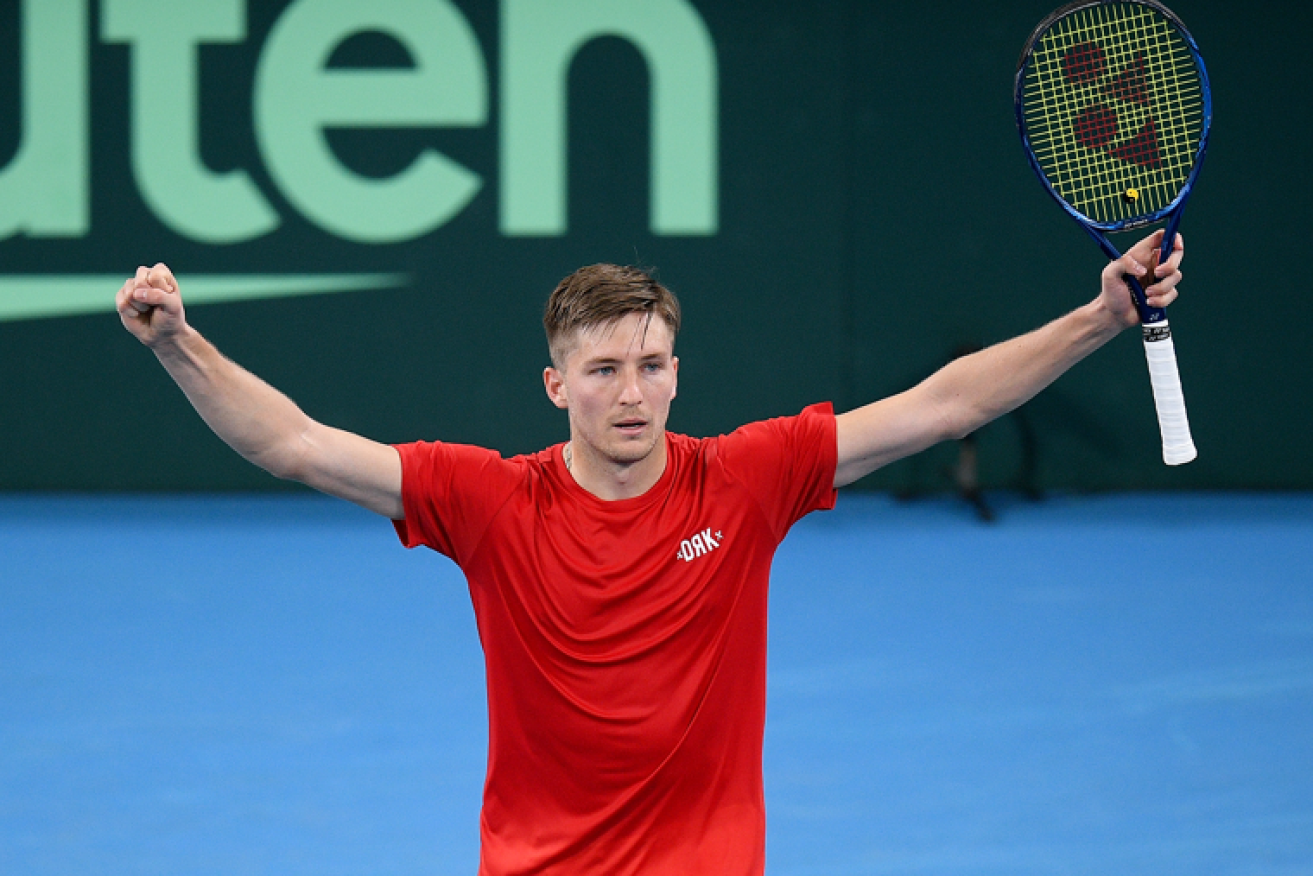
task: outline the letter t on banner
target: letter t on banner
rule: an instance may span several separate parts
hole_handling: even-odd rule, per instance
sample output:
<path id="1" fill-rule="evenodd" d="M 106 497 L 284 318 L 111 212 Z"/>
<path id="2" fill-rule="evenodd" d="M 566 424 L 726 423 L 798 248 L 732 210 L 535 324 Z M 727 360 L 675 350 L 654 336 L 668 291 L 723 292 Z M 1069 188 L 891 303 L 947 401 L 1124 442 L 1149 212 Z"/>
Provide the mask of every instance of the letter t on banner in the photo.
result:
<path id="1" fill-rule="evenodd" d="M 103 0 L 101 29 L 106 42 L 126 42 L 132 45 L 132 167 L 148 206 L 173 229 L 196 241 L 213 244 L 235 243 L 261 236 L 277 228 L 281 220 L 244 170 L 213 173 L 202 162 L 199 141 L 199 44 L 205 42 L 242 42 L 246 36 L 244 0 L 207 0 L 193 3 L 174 0 Z"/>

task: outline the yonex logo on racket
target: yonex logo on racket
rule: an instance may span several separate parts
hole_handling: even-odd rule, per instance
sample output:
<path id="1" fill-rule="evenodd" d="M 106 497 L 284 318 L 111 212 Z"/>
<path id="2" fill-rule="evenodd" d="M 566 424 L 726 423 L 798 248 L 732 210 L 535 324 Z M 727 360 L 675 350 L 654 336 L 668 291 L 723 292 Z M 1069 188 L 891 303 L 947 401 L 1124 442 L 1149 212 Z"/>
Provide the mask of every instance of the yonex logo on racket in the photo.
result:
<path id="1" fill-rule="evenodd" d="M 1072 122 L 1072 133 L 1084 148 L 1103 150 L 1114 157 L 1149 168 L 1159 168 L 1162 162 L 1143 52 L 1136 52 L 1124 69 L 1116 72 L 1110 70 L 1103 48 L 1097 42 L 1079 42 L 1063 53 L 1061 64 L 1064 79 L 1070 87 L 1090 89 L 1097 93 Z M 1136 115 L 1141 116 L 1138 132 L 1128 138 L 1121 118 L 1128 117 L 1133 121 Z"/>

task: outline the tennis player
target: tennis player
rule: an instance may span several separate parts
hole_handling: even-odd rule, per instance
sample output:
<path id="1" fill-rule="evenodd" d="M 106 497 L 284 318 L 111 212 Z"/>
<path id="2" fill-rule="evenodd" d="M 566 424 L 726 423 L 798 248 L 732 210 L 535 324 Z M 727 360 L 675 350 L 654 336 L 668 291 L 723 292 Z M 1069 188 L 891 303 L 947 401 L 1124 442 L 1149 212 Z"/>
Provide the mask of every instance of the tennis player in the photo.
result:
<path id="1" fill-rule="evenodd" d="M 552 363 L 542 375 L 549 400 L 569 414 L 569 441 L 531 455 L 505 459 L 487 449 L 442 443 L 380 444 L 309 419 L 291 400 L 224 357 L 186 322 L 180 286 L 167 266 L 142 267 L 118 292 L 117 307 L 124 326 L 152 350 L 210 427 L 242 456 L 270 472 L 361 505 L 392 520 L 405 546 L 426 545 L 455 559 L 467 577 L 485 657 L 490 717 L 489 758 L 481 817 L 481 875 L 547 874 L 760 876 L 764 871 L 765 819 L 761 764 L 765 709 L 767 578 L 772 555 L 792 523 L 811 511 L 833 507 L 837 488 L 941 440 L 963 436 L 1029 399 L 1071 366 L 1137 320 L 1123 273 L 1145 278 L 1150 305 L 1164 307 L 1176 299 L 1183 248 L 1178 238 L 1168 263 L 1155 267 L 1159 231 L 1106 267 L 1097 299 L 1038 330 L 955 361 L 911 390 L 837 416 L 823 403 L 716 438 L 696 439 L 665 431 L 680 365 L 673 352 L 681 315 L 674 295 L 641 270 L 605 265 L 584 268 L 562 281 L 548 300 L 544 320 Z"/>

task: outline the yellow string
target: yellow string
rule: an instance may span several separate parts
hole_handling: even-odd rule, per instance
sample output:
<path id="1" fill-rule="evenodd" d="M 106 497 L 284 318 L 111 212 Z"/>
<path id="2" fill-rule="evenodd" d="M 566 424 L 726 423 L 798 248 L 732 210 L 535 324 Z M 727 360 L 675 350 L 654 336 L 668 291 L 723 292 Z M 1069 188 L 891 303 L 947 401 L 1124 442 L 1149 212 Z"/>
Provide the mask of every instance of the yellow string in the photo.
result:
<path id="1" fill-rule="evenodd" d="M 1081 9 L 1058 20 L 1037 41 L 1023 82 L 1022 105 L 1024 125 L 1040 168 L 1058 194 L 1082 214 L 1102 224 L 1124 221 L 1156 212 L 1171 203 L 1189 178 L 1202 130 L 1204 106 L 1201 77 L 1185 40 L 1170 21 L 1152 8 L 1134 3 L 1109 3 Z M 1082 112 L 1099 103 L 1116 112 L 1118 123 L 1116 136 L 1098 149 L 1081 145 L 1074 130 Z M 1096 44 L 1105 56 L 1102 75 L 1088 85 L 1069 82 L 1063 73 L 1062 60 L 1067 51 L 1081 44 Z M 1156 129 L 1159 167 L 1148 167 L 1110 154 L 1139 134 L 1151 118 Z M 1132 67 L 1143 58 L 1148 106 L 1115 97 L 1110 90 L 1118 75 Z"/>

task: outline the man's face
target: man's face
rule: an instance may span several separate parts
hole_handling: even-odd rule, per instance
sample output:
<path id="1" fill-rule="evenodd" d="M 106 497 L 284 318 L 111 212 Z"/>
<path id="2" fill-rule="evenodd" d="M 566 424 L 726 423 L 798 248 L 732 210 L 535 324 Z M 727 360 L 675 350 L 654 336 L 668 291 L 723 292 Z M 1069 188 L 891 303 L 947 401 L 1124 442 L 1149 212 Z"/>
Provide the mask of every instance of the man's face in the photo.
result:
<path id="1" fill-rule="evenodd" d="M 614 465 L 629 465 L 647 460 L 663 439 L 670 405 L 676 393 L 678 360 L 673 356 L 673 341 L 668 325 L 660 317 L 634 312 L 614 322 L 577 332 L 572 344 L 568 344 L 561 370 L 549 367 L 544 374 L 547 393 L 558 407 L 569 410 L 574 458 L 586 453 Z M 660 444 L 661 456 L 664 460 L 664 443 Z"/>

